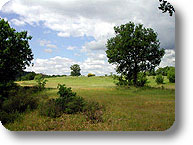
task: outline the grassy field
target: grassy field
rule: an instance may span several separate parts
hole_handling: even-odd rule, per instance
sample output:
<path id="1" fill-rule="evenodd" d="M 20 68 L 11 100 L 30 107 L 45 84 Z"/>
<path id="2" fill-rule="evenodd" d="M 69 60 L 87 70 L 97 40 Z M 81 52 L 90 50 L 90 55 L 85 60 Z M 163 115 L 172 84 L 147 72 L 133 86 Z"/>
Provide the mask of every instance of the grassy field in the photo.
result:
<path id="1" fill-rule="evenodd" d="M 70 114 L 64 114 L 60 117 L 55 119 L 39 115 L 38 109 L 34 111 L 29 111 L 23 114 L 21 119 L 15 121 L 14 123 L 6 124 L 5 127 L 10 130 L 25 131 L 60 131 L 127 131 L 161 131 L 166 130 L 172 126 L 175 120 L 175 84 L 170 84 L 166 77 L 163 85 L 157 85 L 153 77 L 148 77 L 148 87 L 140 88 L 131 87 L 129 88 L 122 88 L 116 87 L 111 77 L 67 77 L 49 78 L 46 87 L 51 88 L 37 94 L 36 95 L 42 100 L 50 98 L 54 98 L 58 97 L 57 92 L 57 84 L 66 84 L 66 86 L 71 87 L 73 91 L 87 100 L 91 100 L 96 101 L 105 106 L 106 110 L 103 116 L 104 122 L 96 123 L 92 123 L 86 120 L 85 116 L 82 114 L 68 115 Z M 21 82 L 16 82 L 23 86 L 31 86 L 37 84 L 33 81 L 25 81 Z"/>

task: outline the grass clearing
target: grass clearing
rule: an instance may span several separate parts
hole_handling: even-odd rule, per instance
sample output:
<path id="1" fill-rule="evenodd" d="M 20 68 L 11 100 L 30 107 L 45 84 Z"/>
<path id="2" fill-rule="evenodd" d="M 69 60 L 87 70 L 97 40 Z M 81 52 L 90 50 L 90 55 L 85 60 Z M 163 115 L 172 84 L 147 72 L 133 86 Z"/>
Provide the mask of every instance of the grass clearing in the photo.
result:
<path id="1" fill-rule="evenodd" d="M 84 98 L 88 101 L 96 101 L 105 106 L 106 110 L 103 116 L 104 121 L 99 123 L 92 123 L 86 120 L 85 116 L 82 114 L 68 115 L 70 114 L 64 114 L 60 117 L 55 119 L 39 115 L 38 110 L 31 112 L 24 113 L 22 116 L 23 119 L 18 120 L 13 123 L 7 124 L 6 123 L 5 127 L 10 130 L 21 131 L 30 131 L 34 130 L 39 131 L 162 131 L 167 129 L 171 127 L 175 120 L 175 84 L 169 84 L 166 77 L 163 87 L 154 83 L 153 77 L 148 77 L 149 82 L 148 85 L 152 87 L 137 88 L 133 87 L 127 88 L 122 88 L 116 87 L 111 77 L 61 77 L 57 78 L 48 78 L 48 83 L 47 81 L 46 87 L 52 89 L 47 89 L 40 93 L 36 94 L 40 99 L 45 100 L 49 98 L 57 98 L 57 84 L 65 84 L 69 87 L 80 96 Z M 25 81 L 23 82 L 17 82 L 23 86 L 28 85 L 28 86 L 36 84 L 35 81 Z"/>

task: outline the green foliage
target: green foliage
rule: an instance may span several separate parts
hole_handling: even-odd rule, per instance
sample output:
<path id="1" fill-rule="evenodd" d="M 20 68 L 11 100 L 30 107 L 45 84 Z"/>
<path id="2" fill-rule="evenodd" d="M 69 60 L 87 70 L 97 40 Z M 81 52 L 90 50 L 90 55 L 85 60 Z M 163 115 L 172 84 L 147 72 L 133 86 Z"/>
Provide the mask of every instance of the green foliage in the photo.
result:
<path id="1" fill-rule="evenodd" d="M 39 74 L 40 75 L 36 75 L 34 79 L 37 83 L 37 85 L 40 91 L 41 90 L 45 89 L 45 87 L 47 80 L 44 79 L 43 75 Z"/>
<path id="2" fill-rule="evenodd" d="M 13 113 L 8 113 L 2 110 L 0 112 L 0 120 L 2 124 L 11 123 L 12 123 L 21 115 L 17 112 Z"/>
<path id="3" fill-rule="evenodd" d="M 128 80 L 127 81 L 123 75 L 118 76 L 120 75 L 113 75 L 114 83 L 118 86 L 127 86 L 132 84 L 132 82 Z"/>
<path id="4" fill-rule="evenodd" d="M 105 110 L 105 107 L 104 106 L 99 104 L 98 102 L 90 101 L 91 102 L 87 102 L 87 104 L 86 104 L 84 109 L 84 113 L 86 116 L 86 118 L 87 120 L 92 122 L 93 123 L 103 122 L 103 114 Z"/>
<path id="5" fill-rule="evenodd" d="M 8 22 L 3 19 L 0 18 L 0 83 L 5 84 L 11 81 L 14 81 L 18 73 L 25 69 L 27 64 L 27 66 L 29 66 L 33 57 L 32 51 L 29 45 L 28 41 L 32 39 L 32 37 L 27 35 L 27 31 L 18 32 L 17 33 L 15 29 L 11 28 Z"/>
<path id="6" fill-rule="evenodd" d="M 158 75 L 167 76 L 168 70 L 172 67 L 165 66 L 167 67 L 159 68 L 156 70 L 156 75 Z"/>
<path id="7" fill-rule="evenodd" d="M 156 80 L 155 80 L 157 84 L 163 84 L 164 80 L 164 77 L 160 74 L 156 76 Z"/>
<path id="8" fill-rule="evenodd" d="M 20 77 L 20 80 L 23 81 L 30 80 L 34 80 L 34 79 L 36 75 L 36 73 L 34 72 L 29 72 L 29 73 L 25 75 Z"/>
<path id="9" fill-rule="evenodd" d="M 33 110 L 37 108 L 38 104 L 38 99 L 36 98 L 31 95 L 37 91 L 37 88 L 31 88 L 33 89 L 26 87 L 21 87 L 15 86 L 14 88 L 10 88 L 10 89 L 8 92 L 8 97 L 3 101 L 1 101 L 0 106 L 0 120 L 1 120 L 3 124 L 12 122 L 21 115 L 19 114 L 22 113 L 26 111 L 27 110 Z"/>
<path id="10" fill-rule="evenodd" d="M 12 113 L 17 112 L 21 113 L 26 111 L 27 108 L 31 110 L 36 109 L 38 104 L 38 101 L 36 97 L 31 96 L 31 92 L 24 92 L 19 91 L 16 95 L 9 97 L 9 99 L 5 100 L 2 105 L 2 110 L 3 110 L 8 113 Z"/>
<path id="11" fill-rule="evenodd" d="M 168 72 L 167 77 L 168 78 L 170 83 L 175 83 L 175 68 L 173 67 L 171 67 Z"/>
<path id="12" fill-rule="evenodd" d="M 137 86 L 143 87 L 147 82 L 147 78 L 145 73 L 140 72 L 139 74 L 138 72 L 137 81 Z"/>
<path id="13" fill-rule="evenodd" d="M 116 36 L 108 40 L 106 45 L 107 49 L 106 53 L 108 58 L 108 62 L 117 65 L 116 70 L 118 74 L 124 75 L 125 79 L 128 80 L 133 80 L 133 84 L 137 87 L 137 74 L 140 72 L 149 71 L 147 70 L 152 70 L 157 66 L 159 65 L 163 56 L 165 52 L 164 49 L 160 49 L 160 43 L 158 39 L 157 38 L 157 33 L 154 32 L 153 29 L 149 28 L 144 28 L 142 24 L 135 25 L 133 22 L 131 22 L 124 25 L 119 26 L 115 27 L 114 28 Z"/>
<path id="14" fill-rule="evenodd" d="M 120 75 L 113 75 L 113 79 L 116 81 L 114 81 L 117 86 L 126 86 L 133 85 L 133 79 L 131 80 L 127 80 L 125 76 L 123 75 L 118 76 Z M 139 72 L 137 76 L 137 78 L 136 85 L 140 87 L 143 87 L 147 82 L 147 80 L 146 73 Z"/>
<path id="15" fill-rule="evenodd" d="M 159 0 L 160 2 L 160 6 L 158 8 L 164 13 L 169 12 L 170 16 L 174 15 L 172 14 L 175 13 L 175 10 L 173 6 L 168 2 L 164 0 Z"/>
<path id="16" fill-rule="evenodd" d="M 61 113 L 74 114 L 80 112 L 82 112 L 86 102 L 85 101 L 82 97 L 78 96 L 77 95 L 74 91 L 73 93 L 71 88 L 68 88 L 64 85 L 58 84 L 58 90 L 59 88 L 58 95 L 59 93 L 59 98 L 54 99 L 50 100 L 43 105 L 42 106 L 40 109 L 41 114 L 44 115 L 51 117 L 58 117 L 63 114 Z"/>
<path id="17" fill-rule="evenodd" d="M 59 83 L 58 87 L 59 89 L 58 93 L 60 96 L 60 97 L 56 99 L 56 104 L 60 106 L 64 113 L 71 114 L 77 113 L 78 112 L 82 112 L 83 108 L 85 104 L 85 100 L 81 97 L 77 96 L 77 95 L 74 91 L 73 93 L 71 88 L 64 87 L 66 86 L 64 85 L 60 85 Z"/>
<path id="18" fill-rule="evenodd" d="M 40 111 L 40 115 L 42 115 L 54 118 L 59 117 L 61 116 L 63 112 L 62 111 L 60 107 L 60 106 L 57 105 L 55 99 L 51 99 L 47 101 L 40 104 L 39 109 Z"/>
<path id="19" fill-rule="evenodd" d="M 96 75 L 91 73 L 90 73 L 89 72 L 87 76 L 90 77 L 92 77 Z"/>
<path id="20" fill-rule="evenodd" d="M 72 65 L 70 68 L 72 71 L 71 72 L 71 76 L 80 76 L 81 75 L 80 70 L 81 72 L 80 66 L 77 64 Z"/>

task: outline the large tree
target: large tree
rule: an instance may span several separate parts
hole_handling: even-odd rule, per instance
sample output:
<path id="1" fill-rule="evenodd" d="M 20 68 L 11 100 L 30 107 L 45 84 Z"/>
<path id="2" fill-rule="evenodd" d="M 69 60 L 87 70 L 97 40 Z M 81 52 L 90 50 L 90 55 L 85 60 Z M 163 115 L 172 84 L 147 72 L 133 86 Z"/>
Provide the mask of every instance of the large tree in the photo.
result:
<path id="1" fill-rule="evenodd" d="M 72 65 L 70 68 L 72 71 L 71 72 L 71 76 L 80 76 L 81 75 L 80 70 L 81 72 L 80 66 L 77 64 Z"/>
<path id="2" fill-rule="evenodd" d="M 0 19 L 0 85 L 5 84 L 11 81 L 14 81 L 15 78 L 18 74 L 19 73 L 26 68 L 26 65 L 29 66 L 33 57 L 32 51 L 29 45 L 28 41 L 32 39 L 32 37 L 27 35 L 27 31 L 18 32 L 17 33 L 15 29 L 11 28 L 8 22 L 3 19 Z"/>
<path id="3" fill-rule="evenodd" d="M 117 65 L 116 70 L 118 74 L 124 75 L 125 79 L 129 81 L 133 80 L 133 84 L 137 86 L 137 76 L 139 72 L 151 71 L 152 70 L 157 66 L 159 65 L 163 56 L 165 52 L 164 49 L 160 49 L 160 43 L 154 30 L 150 28 L 146 28 L 141 24 L 136 25 L 132 22 L 130 22 L 124 25 L 114 27 L 115 32 L 116 36 L 108 40 L 106 46 L 107 48 L 106 53 L 108 58 L 108 62 Z"/>

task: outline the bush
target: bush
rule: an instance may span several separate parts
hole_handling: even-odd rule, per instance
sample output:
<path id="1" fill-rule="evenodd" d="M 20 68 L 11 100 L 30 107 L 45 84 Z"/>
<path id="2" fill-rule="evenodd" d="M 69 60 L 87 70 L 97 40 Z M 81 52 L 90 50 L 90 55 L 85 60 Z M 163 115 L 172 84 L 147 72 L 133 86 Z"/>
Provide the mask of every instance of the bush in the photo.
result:
<path id="1" fill-rule="evenodd" d="M 3 124 L 12 122 L 22 113 L 29 109 L 30 110 L 36 109 L 38 105 L 38 100 L 37 98 L 32 96 L 33 92 L 38 88 L 34 89 L 36 88 L 31 89 L 30 87 L 21 87 L 15 86 L 15 87 L 10 90 L 9 90 L 8 94 L 8 98 L 4 99 L 6 100 L 1 100 L 0 107 L 0 120 L 1 120 Z"/>
<path id="2" fill-rule="evenodd" d="M 73 114 L 81 112 L 85 115 L 87 120 L 91 120 L 94 124 L 95 123 L 103 121 L 102 114 L 103 116 L 104 106 L 99 105 L 99 103 L 95 102 L 86 102 L 82 97 L 78 96 L 77 95 L 74 91 L 73 93 L 71 88 L 68 88 L 64 85 L 60 85 L 59 83 L 58 87 L 59 91 L 58 90 L 59 98 L 53 99 L 51 99 L 46 102 L 41 104 L 40 107 L 40 115 L 42 115 L 54 118 L 59 117 L 64 113 L 69 114 Z"/>
<path id="3" fill-rule="evenodd" d="M 114 83 L 118 86 L 128 86 L 132 84 L 133 83 L 129 81 L 125 79 L 126 78 L 122 75 L 118 76 L 119 75 L 113 75 Z"/>
<path id="4" fill-rule="evenodd" d="M 175 83 L 175 68 L 170 68 L 168 72 L 167 78 L 168 78 L 170 83 Z"/>
<path id="5" fill-rule="evenodd" d="M 41 90 L 45 89 L 45 87 L 47 80 L 44 79 L 43 75 L 39 74 L 40 75 L 36 75 L 34 79 L 38 84 L 37 87 L 38 85 L 39 90 Z"/>
<path id="6" fill-rule="evenodd" d="M 141 72 L 139 74 L 138 72 L 137 79 L 137 86 L 142 87 L 147 83 L 147 81 L 146 74 Z"/>
<path id="7" fill-rule="evenodd" d="M 17 112 L 13 113 L 8 113 L 4 111 L 0 111 L 0 120 L 3 125 L 7 123 L 13 123 L 15 120 L 16 119 L 21 115 Z"/>
<path id="8" fill-rule="evenodd" d="M 92 77 L 96 75 L 91 73 L 90 73 L 89 72 L 87 76 L 90 77 Z"/>
<path id="9" fill-rule="evenodd" d="M 93 123 L 103 122 L 103 116 L 102 118 L 103 114 L 104 110 L 105 110 L 104 106 L 98 104 L 100 103 L 92 101 L 91 102 L 87 102 L 87 104 L 85 106 L 84 111 L 84 115 L 86 115 L 86 118 L 89 122 L 91 119 L 92 124 Z"/>
<path id="10" fill-rule="evenodd" d="M 21 113 L 26 111 L 28 109 L 32 110 L 37 108 L 38 104 L 38 102 L 37 98 L 31 96 L 31 94 L 22 92 L 18 93 L 17 95 L 13 96 L 12 96 L 8 99 L 3 102 L 2 106 L 2 110 L 3 110 L 8 113 L 13 113 L 17 112 Z"/>
<path id="11" fill-rule="evenodd" d="M 58 117 L 62 115 L 62 111 L 61 109 L 56 103 L 55 99 L 51 99 L 45 102 L 46 103 L 41 103 L 39 107 L 40 111 L 40 115 L 42 115 L 54 118 Z"/>
<path id="12" fill-rule="evenodd" d="M 163 84 L 164 80 L 164 77 L 161 75 L 157 75 L 156 78 L 156 83 L 159 84 Z"/>
<path id="13" fill-rule="evenodd" d="M 60 85 L 59 83 L 58 87 L 59 91 L 58 90 L 59 98 L 54 99 L 50 100 L 43 105 L 45 105 L 44 107 L 42 106 L 40 110 L 41 114 L 44 115 L 51 117 L 59 117 L 62 113 L 73 114 L 80 112 L 82 112 L 84 107 L 86 103 L 86 101 L 81 97 L 77 96 L 77 95 L 74 91 L 73 93 L 71 88 L 68 88 L 64 85 Z"/>

